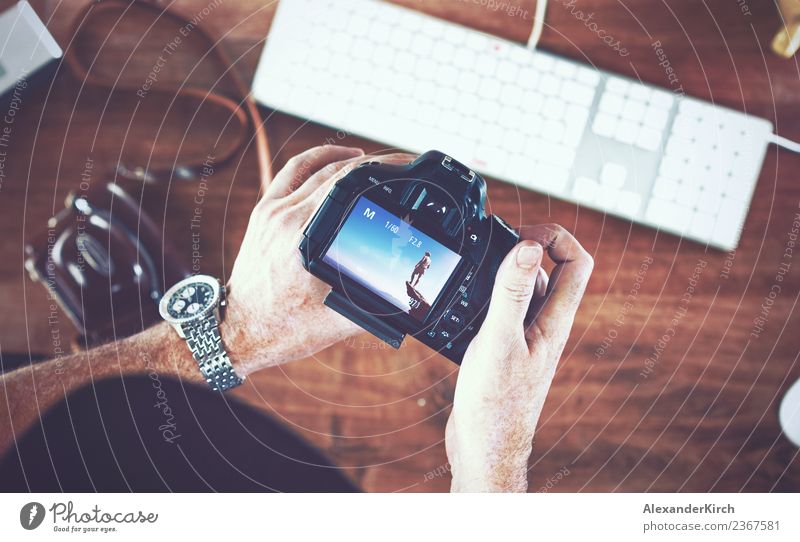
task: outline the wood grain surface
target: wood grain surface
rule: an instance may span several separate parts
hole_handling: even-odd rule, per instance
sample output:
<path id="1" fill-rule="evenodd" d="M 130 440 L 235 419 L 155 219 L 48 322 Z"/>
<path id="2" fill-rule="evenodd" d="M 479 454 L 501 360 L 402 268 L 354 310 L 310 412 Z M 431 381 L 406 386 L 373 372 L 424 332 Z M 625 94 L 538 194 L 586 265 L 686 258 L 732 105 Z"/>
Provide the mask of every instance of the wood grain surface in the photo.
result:
<path id="1" fill-rule="evenodd" d="M 781 395 L 800 375 L 799 254 L 782 282 L 775 282 L 793 221 L 800 210 L 800 157 L 770 146 L 738 250 L 729 254 L 490 179 L 491 210 L 517 225 L 556 221 L 571 230 L 594 256 L 596 268 L 557 373 L 536 436 L 529 478 L 531 491 L 800 491 L 799 452 L 781 435 L 776 416 Z M 48 301 L 43 287 L 30 281 L 23 267 L 23 246 L 63 204 L 64 195 L 77 186 L 87 158 L 94 162 L 93 181 L 100 182 L 120 157 L 130 163 L 170 164 L 186 157 L 204 157 L 227 119 L 221 112 L 154 93 L 140 104 L 129 95 L 85 87 L 62 69 L 53 82 L 27 92 L 13 129 L 12 148 L 0 194 L 0 352 L 51 356 L 53 323 L 47 323 Z M 366 334 L 306 360 L 256 374 L 234 395 L 282 421 L 325 451 L 367 491 L 444 491 L 449 487 L 443 437 L 458 368 L 410 339 L 396 352 Z M 651 45 L 659 40 L 686 93 L 772 120 L 781 135 L 800 140 L 800 72 L 797 59 L 781 60 L 769 52 L 769 43 L 780 22 L 772 2 L 577 0 L 573 6 L 591 14 L 598 25 L 631 52 L 623 58 L 574 15 L 568 0 L 551 0 L 541 48 L 662 86 L 669 84 Z M 73 43 L 72 18 L 85 1 L 31 0 L 62 47 L 76 47 L 90 60 L 100 50 L 94 72 L 141 82 L 176 28 L 158 23 L 144 35 L 152 17 L 136 14 L 95 24 Z M 251 149 L 235 164 L 216 171 L 203 202 L 202 271 L 225 277 L 230 270 L 258 192 L 255 156 Z M 250 81 L 276 5 L 268 0 L 225 0 L 199 23 L 222 39 L 222 46 L 237 59 L 235 68 Z M 509 39 L 525 41 L 531 25 L 535 0 L 508 0 L 519 12 L 489 9 L 486 3 L 467 0 L 404 0 L 399 3 Z M 264 108 L 271 147 L 278 167 L 295 153 L 324 141 L 334 131 Z M 156 215 L 183 257 L 191 255 L 190 222 L 197 186 L 174 183 Z M 222 69 L 211 62 L 196 62 L 207 51 L 189 38 L 162 73 L 165 80 L 212 86 Z M 753 334 L 765 298 L 776 283 L 781 287 L 760 333 Z M 175 9 L 190 18 L 208 5 L 208 0 L 179 0 Z M 349 136 L 345 143 L 385 152 L 382 144 Z M 63 335 L 75 333 L 64 317 L 55 325 Z M 646 359 L 658 357 L 645 376 Z"/>

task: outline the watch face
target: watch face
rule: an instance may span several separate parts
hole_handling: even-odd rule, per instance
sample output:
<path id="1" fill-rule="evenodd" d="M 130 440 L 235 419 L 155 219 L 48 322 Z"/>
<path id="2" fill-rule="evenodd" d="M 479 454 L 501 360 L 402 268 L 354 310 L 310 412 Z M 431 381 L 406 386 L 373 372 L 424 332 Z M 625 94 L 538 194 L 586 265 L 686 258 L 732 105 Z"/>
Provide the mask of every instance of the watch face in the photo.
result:
<path id="1" fill-rule="evenodd" d="M 215 292 L 211 285 L 204 282 L 194 282 L 183 286 L 176 291 L 170 298 L 166 307 L 167 312 L 170 317 L 179 320 L 187 320 L 205 312 L 207 309 L 211 308 L 215 300 Z"/>

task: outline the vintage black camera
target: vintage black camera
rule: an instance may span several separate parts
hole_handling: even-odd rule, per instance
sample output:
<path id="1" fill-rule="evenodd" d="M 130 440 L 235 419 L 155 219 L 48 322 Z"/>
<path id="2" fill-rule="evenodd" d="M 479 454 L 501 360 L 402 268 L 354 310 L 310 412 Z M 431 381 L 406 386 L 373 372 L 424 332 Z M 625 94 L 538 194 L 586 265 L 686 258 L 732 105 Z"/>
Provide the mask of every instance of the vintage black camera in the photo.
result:
<path id="1" fill-rule="evenodd" d="M 447 155 L 437 151 L 429 151 L 408 165 L 393 165 L 371 162 L 363 164 L 338 181 L 307 226 L 300 248 L 305 269 L 333 287 L 324 303 L 397 349 L 407 333 L 459 364 L 467 347 L 484 320 L 498 267 L 505 256 L 519 242 L 517 233 L 501 219 L 485 214 L 486 184 L 483 178 Z"/>

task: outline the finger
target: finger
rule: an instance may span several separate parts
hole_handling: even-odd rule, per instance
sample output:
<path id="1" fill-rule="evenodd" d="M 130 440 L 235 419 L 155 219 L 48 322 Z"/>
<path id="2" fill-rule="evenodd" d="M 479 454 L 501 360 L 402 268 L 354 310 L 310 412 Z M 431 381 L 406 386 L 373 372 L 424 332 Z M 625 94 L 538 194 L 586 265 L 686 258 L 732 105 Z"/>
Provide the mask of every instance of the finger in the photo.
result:
<path id="1" fill-rule="evenodd" d="M 541 309 L 546 294 L 549 281 L 549 276 L 543 267 L 539 267 L 539 272 L 537 276 L 531 303 L 528 308 L 525 319 L 526 327 L 526 333 L 529 328 L 529 325 L 533 322 Z"/>
<path id="2" fill-rule="evenodd" d="M 350 166 L 350 170 L 364 161 L 379 162 L 383 164 L 400 165 L 404 165 L 409 163 L 416 159 L 416 155 L 404 153 L 393 153 L 391 154 L 377 156 L 371 155 L 362 157 Z M 322 182 L 316 190 L 313 196 L 314 201 L 323 198 L 332 188 L 335 183 L 346 175 L 350 171 L 346 170 Z"/>
<path id="3" fill-rule="evenodd" d="M 292 197 L 301 200 L 311 196 L 322 185 L 329 181 L 333 183 L 343 177 L 368 158 L 362 155 L 335 162 L 326 165 L 312 175 L 299 187 L 293 192 Z"/>
<path id="4" fill-rule="evenodd" d="M 284 167 L 277 175 L 266 191 L 265 198 L 270 199 L 275 199 L 287 196 L 303 184 L 306 180 L 323 167 L 331 163 L 363 155 L 363 150 L 356 148 L 332 145 L 324 145 L 309 149 L 291 158 Z"/>
<path id="5" fill-rule="evenodd" d="M 533 337 L 530 331 L 536 327 L 546 336 L 567 335 L 589 279 L 593 266 L 593 259 L 574 237 L 561 226 L 553 224 L 520 228 L 520 238 L 536 241 L 542 245 L 556 265 L 549 278 L 545 297 L 536 301 L 534 305 L 536 321 L 529 331 L 529 339 Z"/>
<path id="6" fill-rule="evenodd" d="M 524 322 L 534 291 L 538 277 L 543 253 L 542 245 L 534 241 L 522 241 L 505 257 L 498 270 L 486 319 L 483 326 L 490 333 L 500 336 L 504 336 L 508 333 L 522 337 L 524 329 Z"/>
<path id="7" fill-rule="evenodd" d="M 534 299 L 543 297 L 546 293 L 549 280 L 547 272 L 540 266 L 537 277 L 533 297 Z"/>

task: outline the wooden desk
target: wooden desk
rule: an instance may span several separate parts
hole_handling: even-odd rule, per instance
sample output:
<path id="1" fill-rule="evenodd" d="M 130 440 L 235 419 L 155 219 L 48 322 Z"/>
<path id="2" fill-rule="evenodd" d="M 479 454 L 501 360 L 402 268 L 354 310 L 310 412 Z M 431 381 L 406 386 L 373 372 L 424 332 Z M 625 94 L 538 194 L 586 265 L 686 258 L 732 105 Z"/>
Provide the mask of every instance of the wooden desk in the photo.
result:
<path id="1" fill-rule="evenodd" d="M 495 181 L 489 187 L 494 211 L 517 223 L 559 222 L 574 232 L 595 258 L 596 269 L 560 366 L 536 436 L 529 486 L 535 491 L 551 482 L 553 491 L 783 491 L 800 489 L 799 452 L 780 435 L 776 415 L 781 394 L 800 374 L 800 320 L 796 306 L 800 292 L 800 260 L 796 259 L 782 283 L 775 282 L 791 225 L 800 209 L 800 157 L 770 147 L 738 251 L 723 253 Z M 456 377 L 456 367 L 410 340 L 396 353 L 367 335 L 308 360 L 257 374 L 236 395 L 280 419 L 326 451 L 367 491 L 439 491 L 448 489 L 449 477 L 440 475 L 446 462 L 442 439 Z M 131 161 L 170 163 L 181 139 L 185 155 L 202 156 L 223 121 L 212 111 L 204 111 L 190 124 L 195 105 L 178 103 L 159 134 L 167 102 L 155 98 L 131 118 L 132 105 L 118 98 L 105 110 L 106 93 L 83 88 L 63 72 L 53 85 L 28 94 L 13 133 L 13 157 L 7 164 L 8 177 L 1 190 L 0 293 L 0 345 L 3 353 L 52 353 L 45 292 L 24 273 L 22 245 L 61 205 L 66 192 L 76 186 L 89 156 L 97 178 L 122 155 Z M 603 42 L 559 0 L 552 0 L 541 47 L 665 87 L 668 79 L 651 46 L 659 39 L 687 93 L 774 120 L 780 134 L 800 140 L 798 61 L 779 60 L 767 51 L 779 21 L 770 2 L 748 2 L 749 16 L 730 0 L 668 2 L 577 0 L 576 7 L 592 13 L 599 28 L 618 38 L 631 53 L 624 58 Z M 216 172 L 204 205 L 203 270 L 220 275 L 230 270 L 257 192 L 254 156 L 250 152 L 239 164 Z M 202 23 L 221 36 L 243 75 L 251 77 L 274 10 L 273 3 L 250 0 L 220 3 Z M 530 15 L 493 12 L 469 0 L 402 0 L 403 4 L 522 42 L 531 24 Z M 279 113 L 264 111 L 278 166 L 294 153 L 323 141 L 332 131 Z M 182 254 L 192 251 L 187 229 L 195 186 L 173 185 L 165 205 L 166 227 Z M 67 46 L 75 2 L 32 1 L 61 44 Z M 125 70 L 126 77 L 141 81 L 174 28 L 150 35 Z M 135 31 L 114 31 L 97 64 L 118 69 L 138 37 Z M 171 59 L 165 76 L 180 80 L 192 69 L 196 57 L 189 48 Z M 750 335 L 773 284 L 781 287 L 758 338 Z M 93 52 L 110 25 L 97 25 L 83 47 Z M 209 4 L 206 0 L 184 0 L 178 9 L 190 16 Z M 209 82 L 218 71 L 212 66 L 200 66 L 198 78 Z M 693 288 L 686 313 L 672 322 L 689 288 Z M 350 137 L 347 142 L 374 151 L 382 145 Z M 533 13 L 534 0 L 510 0 L 523 8 Z M 658 349 L 657 360 L 646 378 L 640 374 Z M 55 326 L 65 335 L 73 332 L 63 317 Z M 628 296 L 639 274 L 641 286 L 632 302 Z M 706 262 L 698 279 L 691 281 L 697 262 Z M 654 260 L 646 272 L 639 272 L 647 258 Z"/>

